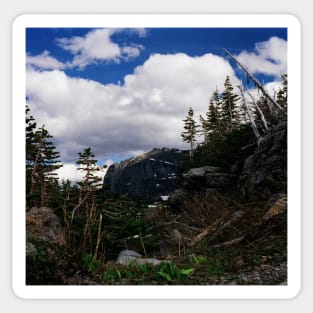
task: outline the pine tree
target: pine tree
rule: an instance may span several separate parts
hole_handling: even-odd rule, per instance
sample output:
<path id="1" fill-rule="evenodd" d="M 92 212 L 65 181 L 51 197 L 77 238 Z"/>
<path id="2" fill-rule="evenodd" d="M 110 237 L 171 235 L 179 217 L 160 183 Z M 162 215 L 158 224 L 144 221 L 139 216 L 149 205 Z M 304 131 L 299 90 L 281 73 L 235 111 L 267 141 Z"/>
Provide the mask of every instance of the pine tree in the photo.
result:
<path id="1" fill-rule="evenodd" d="M 239 96 L 233 92 L 233 87 L 230 80 L 229 76 L 227 76 L 224 85 L 224 90 L 222 94 L 221 108 L 222 110 L 221 115 L 224 126 L 222 127 L 229 131 L 239 124 L 238 117 L 239 117 L 236 111 L 237 108 L 236 105 L 237 100 L 238 102 Z"/>
<path id="2" fill-rule="evenodd" d="M 32 188 L 31 179 L 31 175 L 35 158 L 36 153 L 35 152 L 35 134 L 36 124 L 35 120 L 33 116 L 29 116 L 30 110 L 30 109 L 27 105 L 26 108 L 26 146 L 25 144 L 26 152 L 26 194 L 29 195 Z"/>
<path id="3" fill-rule="evenodd" d="M 196 123 L 193 117 L 194 113 L 192 107 L 190 107 L 186 118 L 183 121 L 185 125 L 184 126 L 185 131 L 181 134 L 183 141 L 189 143 L 190 145 L 189 153 L 190 159 L 192 159 L 194 148 L 195 150 L 196 140 L 196 136 L 198 132 L 198 127 L 199 127 Z"/>
<path id="4" fill-rule="evenodd" d="M 277 103 L 279 103 L 279 105 L 285 109 L 287 109 L 288 93 L 288 78 L 287 74 L 285 74 L 281 76 L 282 80 L 282 88 L 280 88 L 277 94 Z"/>
<path id="5" fill-rule="evenodd" d="M 78 170 L 84 172 L 83 180 L 79 183 L 80 191 L 79 202 L 72 212 L 72 216 L 71 221 L 73 221 L 74 215 L 76 210 L 80 207 L 84 207 L 85 217 L 85 224 L 81 240 L 80 245 L 77 251 L 80 251 L 87 248 L 87 247 L 92 248 L 93 242 L 93 229 L 97 222 L 97 209 L 95 199 L 95 193 L 98 188 L 101 177 L 96 174 L 102 169 L 97 165 L 97 161 L 98 160 L 94 159 L 95 155 L 92 151 L 90 147 L 83 149 L 83 152 L 78 153 L 79 158 L 76 162 L 79 166 Z M 102 216 L 100 212 L 98 227 L 102 228 L 101 227 L 102 220 Z M 93 257 L 96 258 L 97 252 L 97 247 Z"/>
<path id="6" fill-rule="evenodd" d="M 87 191 L 91 191 L 96 189 L 99 184 L 97 184 L 101 181 L 101 177 L 97 176 L 96 173 L 100 171 L 101 167 L 97 166 L 97 161 L 98 160 L 94 159 L 95 155 L 92 151 L 90 147 L 89 147 L 85 149 L 84 148 L 83 152 L 78 153 L 79 157 L 78 161 L 76 162 L 79 166 L 78 170 L 84 172 L 84 176 L 82 182 L 79 183 L 79 184 L 83 190 Z"/>
<path id="7" fill-rule="evenodd" d="M 48 205 L 50 199 L 53 198 L 53 194 L 49 195 L 48 190 L 52 191 L 56 191 L 57 184 L 58 186 L 56 170 L 62 166 L 59 152 L 56 152 L 52 141 L 50 140 L 52 137 L 46 129 L 44 125 L 40 128 L 36 130 L 36 123 L 33 116 L 27 116 L 30 110 L 26 106 L 26 183 L 27 205 L 35 205 L 40 204 L 40 206 Z"/>
<path id="8" fill-rule="evenodd" d="M 218 90 L 216 89 L 210 99 L 209 108 L 208 112 L 206 114 L 209 132 L 210 133 L 221 133 L 222 131 L 221 113 L 220 110 L 221 101 L 218 92 Z"/>

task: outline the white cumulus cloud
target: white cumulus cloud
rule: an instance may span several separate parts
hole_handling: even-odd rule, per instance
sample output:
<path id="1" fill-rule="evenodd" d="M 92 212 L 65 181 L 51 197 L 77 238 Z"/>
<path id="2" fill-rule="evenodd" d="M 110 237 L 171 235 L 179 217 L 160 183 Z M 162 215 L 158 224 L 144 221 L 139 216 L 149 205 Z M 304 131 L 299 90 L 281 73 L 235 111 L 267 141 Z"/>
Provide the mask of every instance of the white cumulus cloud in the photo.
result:
<path id="1" fill-rule="evenodd" d="M 207 111 L 209 99 L 216 87 L 221 91 L 227 74 L 235 85 L 238 81 L 233 70 L 227 60 L 212 54 L 207 54 L 197 57 L 191 57 L 182 53 L 170 55 L 154 54 L 145 63 L 135 69 L 134 73 L 126 76 L 124 85 L 109 84 L 104 85 L 97 82 L 79 78 L 68 77 L 64 72 L 58 70 L 41 72 L 30 69 L 27 73 L 27 95 L 30 108 L 39 125 L 44 123 L 51 134 L 64 162 L 73 162 L 77 160 L 77 153 L 90 146 L 95 153 L 97 159 L 103 160 L 110 158 L 114 155 L 128 155 L 135 151 L 147 151 L 155 147 L 185 147 L 180 135 L 183 130 L 183 121 L 189 107 L 193 106 L 195 113 L 195 118 Z"/>
<path id="2" fill-rule="evenodd" d="M 238 55 L 238 59 L 253 73 L 260 73 L 268 75 L 272 75 L 276 77 L 280 77 L 283 74 L 287 73 L 287 42 L 283 39 L 276 37 L 271 37 L 268 41 L 256 43 L 255 48 L 255 52 L 251 52 L 243 51 Z"/>
<path id="3" fill-rule="evenodd" d="M 66 65 L 50 55 L 49 51 L 45 50 L 44 52 L 40 54 L 35 56 L 27 55 L 26 60 L 26 64 L 37 69 L 46 70 L 61 69 L 65 69 Z"/>
<path id="4" fill-rule="evenodd" d="M 122 59 L 127 59 L 139 56 L 144 46 L 132 43 L 128 45 L 126 44 L 120 45 L 114 42 L 111 38 L 113 34 L 121 32 L 126 30 L 120 29 L 111 29 L 96 29 L 89 32 L 83 36 L 76 36 L 68 38 L 59 38 L 55 41 L 61 48 L 70 52 L 74 55 L 72 62 L 68 66 L 83 68 L 90 64 L 96 63 L 100 61 L 111 61 L 118 62 Z M 145 36 L 145 29 L 136 29 L 132 31 L 138 33 L 139 37 Z"/>

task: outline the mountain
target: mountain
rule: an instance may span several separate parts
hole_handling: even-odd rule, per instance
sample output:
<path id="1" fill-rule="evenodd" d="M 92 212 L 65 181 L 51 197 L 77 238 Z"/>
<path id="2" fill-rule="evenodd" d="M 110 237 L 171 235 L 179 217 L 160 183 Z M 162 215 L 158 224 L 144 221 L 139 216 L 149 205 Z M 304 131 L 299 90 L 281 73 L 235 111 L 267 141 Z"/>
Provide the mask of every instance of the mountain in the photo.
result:
<path id="1" fill-rule="evenodd" d="M 104 178 L 103 185 L 104 189 L 109 189 L 112 193 L 125 194 L 150 199 L 158 200 L 162 196 L 168 196 L 175 188 L 175 181 L 178 165 L 184 153 L 184 151 L 166 148 L 158 149 L 156 148 L 151 151 L 135 157 L 114 164 L 110 166 Z"/>

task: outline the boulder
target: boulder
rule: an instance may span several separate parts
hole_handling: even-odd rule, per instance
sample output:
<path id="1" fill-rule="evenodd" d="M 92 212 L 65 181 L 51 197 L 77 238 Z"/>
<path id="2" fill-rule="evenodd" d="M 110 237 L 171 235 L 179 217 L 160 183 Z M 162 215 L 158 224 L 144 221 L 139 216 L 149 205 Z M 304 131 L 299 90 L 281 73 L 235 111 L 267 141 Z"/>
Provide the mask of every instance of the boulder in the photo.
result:
<path id="1" fill-rule="evenodd" d="M 183 181 L 183 187 L 187 189 L 197 189 L 197 190 L 205 188 L 205 187 L 210 188 L 224 188 L 230 184 L 230 177 L 229 173 L 225 173 L 222 168 L 218 167 L 210 166 L 202 166 L 204 167 L 194 168 L 190 169 L 189 171 L 183 174 L 184 183 Z"/>
<path id="2" fill-rule="evenodd" d="M 122 251 L 121 251 L 117 259 L 117 263 L 120 264 L 126 265 L 131 263 L 142 264 L 148 264 L 157 265 L 161 263 L 162 261 L 159 260 L 154 258 L 142 258 L 142 256 L 138 253 L 136 251 L 130 250 L 124 250 Z"/>
<path id="3" fill-rule="evenodd" d="M 186 190 L 182 188 L 179 188 L 174 191 L 174 192 L 170 194 L 168 201 L 172 208 L 177 209 L 179 209 L 182 203 L 189 199 L 190 199 L 190 193 Z"/>
<path id="4" fill-rule="evenodd" d="M 44 208 L 37 208 L 35 207 L 26 212 L 26 240 L 32 239 L 49 242 L 50 243 L 60 245 L 65 245 L 64 230 L 61 224 L 59 218 L 55 214 L 52 209 L 43 207 Z M 30 244 L 28 249 L 34 250 L 30 248 Z"/>

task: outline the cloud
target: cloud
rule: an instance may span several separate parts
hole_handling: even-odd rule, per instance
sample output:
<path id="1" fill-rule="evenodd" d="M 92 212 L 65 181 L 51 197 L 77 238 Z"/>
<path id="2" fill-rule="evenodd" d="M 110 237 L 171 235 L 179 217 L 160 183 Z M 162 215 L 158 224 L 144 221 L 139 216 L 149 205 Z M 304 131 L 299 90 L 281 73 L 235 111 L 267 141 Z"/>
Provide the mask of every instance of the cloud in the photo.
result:
<path id="1" fill-rule="evenodd" d="M 238 56 L 239 61 L 243 63 L 252 73 L 260 73 L 268 75 L 272 75 L 276 77 L 280 77 L 283 74 L 287 73 L 287 41 L 277 37 L 272 37 L 268 40 L 263 42 L 256 43 L 255 48 L 255 52 L 249 52 L 245 51 L 241 52 Z"/>
<path id="2" fill-rule="evenodd" d="M 72 183 L 76 183 L 82 180 L 84 175 L 84 173 L 83 172 L 78 170 L 78 165 L 71 163 L 63 163 L 62 167 L 55 171 L 58 175 L 59 182 L 60 181 L 64 180 L 65 182 L 68 178 Z M 102 170 L 95 173 L 95 175 L 100 176 L 102 180 L 106 173 L 109 167 L 109 166 L 113 164 L 113 161 L 110 159 L 105 162 L 105 164 L 107 167 L 102 169 Z"/>
<path id="3" fill-rule="evenodd" d="M 60 38 L 56 39 L 56 42 L 59 47 L 72 53 L 74 57 L 72 61 L 68 66 L 74 67 L 85 68 L 87 65 L 103 61 L 112 61 L 118 63 L 122 59 L 127 60 L 131 58 L 138 57 L 143 49 L 142 45 L 132 43 L 128 45 L 126 44 L 120 45 L 112 41 L 112 35 L 126 30 L 122 29 L 115 29 L 96 29 L 89 32 L 83 36 L 76 36 L 68 38 Z M 133 32 L 142 37 L 146 35 L 145 29 L 134 29 Z"/>
<path id="4" fill-rule="evenodd" d="M 43 53 L 36 56 L 27 55 L 26 60 L 27 67 L 28 66 L 33 67 L 39 70 L 48 70 L 59 69 L 63 69 L 65 68 L 65 64 L 59 61 L 55 58 L 51 56 L 50 55 L 49 51 L 45 50 Z"/>
<path id="5" fill-rule="evenodd" d="M 216 87 L 222 90 L 226 75 L 230 76 L 234 85 L 238 83 L 233 70 L 228 62 L 221 57 L 211 54 L 207 54 L 197 57 L 191 57 L 182 53 L 165 55 L 157 54 L 153 55 L 143 64 L 135 69 L 133 74 L 125 76 L 123 85 L 110 84 L 104 85 L 97 82 L 79 78 L 68 77 L 64 72 L 58 70 L 41 72 L 29 69 L 27 73 L 27 91 L 28 103 L 39 126 L 44 123 L 49 131 L 54 136 L 53 140 L 64 162 L 73 162 L 77 160 L 77 153 L 89 146 L 94 150 L 97 159 L 102 160 L 110 158 L 114 155 L 128 155 L 135 151 L 147 151 L 155 147 L 187 147 L 182 142 L 180 134 L 183 130 L 183 121 L 190 106 L 194 108 L 195 118 L 207 111 L 209 99 Z"/>

